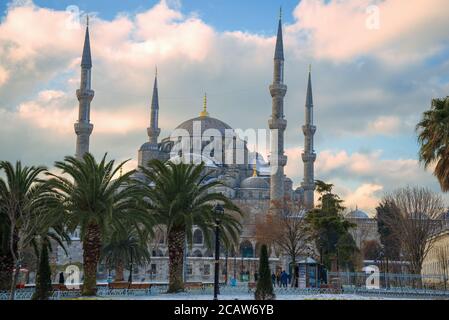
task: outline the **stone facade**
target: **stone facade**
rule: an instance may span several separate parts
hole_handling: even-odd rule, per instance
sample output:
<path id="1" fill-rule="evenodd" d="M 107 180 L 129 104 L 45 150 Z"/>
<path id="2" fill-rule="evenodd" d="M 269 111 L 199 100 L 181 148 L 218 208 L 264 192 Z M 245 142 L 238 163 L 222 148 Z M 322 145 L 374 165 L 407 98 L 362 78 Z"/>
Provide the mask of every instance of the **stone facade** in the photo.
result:
<path id="1" fill-rule="evenodd" d="M 355 228 L 351 228 L 349 232 L 352 236 L 358 248 L 361 249 L 363 248 L 364 242 L 373 240 L 379 242 L 380 242 L 380 236 L 378 232 L 377 220 L 369 217 L 366 213 L 358 209 L 349 212 L 345 217 L 348 221 L 355 224 L 356 226 Z"/>
<path id="2" fill-rule="evenodd" d="M 444 219 L 442 222 L 442 226 L 440 230 L 436 233 L 432 239 L 433 243 L 432 248 L 430 249 L 423 262 L 422 270 L 421 272 L 424 277 L 425 282 L 440 285 L 444 285 L 444 277 L 445 275 L 446 284 L 449 288 L 449 219 Z"/>

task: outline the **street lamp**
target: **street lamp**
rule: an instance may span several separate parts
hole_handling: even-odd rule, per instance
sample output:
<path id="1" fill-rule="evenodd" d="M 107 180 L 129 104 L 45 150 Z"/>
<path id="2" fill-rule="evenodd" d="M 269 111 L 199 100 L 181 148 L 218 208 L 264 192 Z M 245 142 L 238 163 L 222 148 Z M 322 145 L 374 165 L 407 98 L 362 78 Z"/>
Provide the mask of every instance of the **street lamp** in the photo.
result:
<path id="1" fill-rule="evenodd" d="M 219 233 L 220 217 L 224 214 L 224 210 L 223 206 L 218 203 L 217 203 L 213 209 L 216 217 L 215 220 L 216 224 L 215 225 L 215 267 L 214 288 L 214 300 L 218 300 L 219 288 L 219 260 L 220 248 Z"/>

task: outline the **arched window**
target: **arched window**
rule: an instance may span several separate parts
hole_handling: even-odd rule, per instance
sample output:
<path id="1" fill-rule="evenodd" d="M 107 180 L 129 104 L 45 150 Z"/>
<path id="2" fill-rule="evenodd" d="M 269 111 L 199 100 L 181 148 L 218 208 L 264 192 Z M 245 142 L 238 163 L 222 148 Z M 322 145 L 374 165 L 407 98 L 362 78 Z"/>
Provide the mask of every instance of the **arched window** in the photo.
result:
<path id="1" fill-rule="evenodd" d="M 197 245 L 202 245 L 203 243 L 203 234 L 201 230 L 200 229 L 196 229 L 194 232 L 193 237 L 193 243 Z"/>
<path id="2" fill-rule="evenodd" d="M 254 256 L 254 250 L 252 244 L 247 240 L 245 241 L 243 241 L 240 245 L 240 253 L 241 257 L 248 258 L 253 258 Z"/>
<path id="3" fill-rule="evenodd" d="M 195 257 L 200 257 L 198 258 L 202 257 L 202 254 L 200 250 L 196 250 L 194 251 L 192 256 Z"/>

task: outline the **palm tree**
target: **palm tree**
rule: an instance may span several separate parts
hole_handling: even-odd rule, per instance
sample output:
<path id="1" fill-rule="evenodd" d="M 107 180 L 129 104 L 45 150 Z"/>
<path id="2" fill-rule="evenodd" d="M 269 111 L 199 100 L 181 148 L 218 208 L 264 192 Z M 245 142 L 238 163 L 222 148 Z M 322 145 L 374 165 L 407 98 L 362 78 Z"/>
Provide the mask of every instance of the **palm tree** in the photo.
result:
<path id="1" fill-rule="evenodd" d="M 435 163 L 434 175 L 438 178 L 442 191 L 449 191 L 449 96 L 444 99 L 433 99 L 431 109 L 423 113 L 423 116 L 421 120 L 417 125 L 416 129 L 418 134 L 418 141 L 420 145 L 419 156 L 419 160 L 423 163 L 426 168 Z"/>
<path id="2" fill-rule="evenodd" d="M 151 260 L 151 254 L 148 246 L 150 233 L 145 230 L 138 230 L 134 225 L 130 225 L 122 229 L 115 229 L 110 231 L 105 240 L 102 252 L 102 256 L 107 265 L 115 267 L 115 282 L 124 281 L 124 268 L 129 265 L 130 274 L 132 274 L 132 267 L 134 264 L 143 265 Z"/>
<path id="3" fill-rule="evenodd" d="M 144 197 L 148 200 L 148 212 L 155 216 L 157 222 L 165 227 L 167 232 L 169 255 L 169 285 L 168 292 L 178 292 L 184 290 L 183 276 L 183 263 L 184 247 L 186 239 L 192 245 L 192 229 L 194 225 L 198 226 L 203 232 L 206 243 L 211 247 L 216 218 L 212 208 L 218 202 L 222 204 L 224 208 L 230 210 L 220 217 L 220 226 L 225 243 L 230 242 L 229 239 L 236 241 L 240 233 L 241 227 L 239 220 L 241 213 L 240 209 L 225 196 L 220 193 L 213 192 L 213 188 L 221 184 L 217 181 L 209 181 L 210 176 L 204 173 L 206 169 L 204 163 L 198 165 L 168 162 L 164 163 L 158 160 L 153 160 L 148 163 L 148 168 L 140 167 L 142 172 L 150 184 L 143 184 Z"/>
<path id="4" fill-rule="evenodd" d="M 84 279 L 82 291 L 82 295 L 87 296 L 96 295 L 96 274 L 102 246 L 102 241 L 108 228 L 113 225 L 118 228 L 127 221 L 146 223 L 145 214 L 139 210 L 138 201 L 136 197 L 138 187 L 131 178 L 133 170 L 117 177 L 126 161 L 114 167 L 114 161 L 106 161 L 106 153 L 99 164 L 91 154 L 86 154 L 82 160 L 68 155 L 63 162 L 55 162 L 55 167 L 63 171 L 61 176 L 50 174 L 51 178 L 49 183 L 58 195 L 58 201 L 55 201 L 55 210 L 63 210 L 66 214 L 66 224 L 69 232 L 74 232 L 76 228 L 80 227 L 83 249 L 83 257 Z"/>
<path id="5" fill-rule="evenodd" d="M 47 171 L 45 167 L 33 167 L 22 166 L 21 162 L 17 161 L 15 166 L 9 162 L 3 161 L 0 164 L 0 170 L 4 171 L 6 179 L 0 178 L 0 219 L 2 223 L 1 229 L 3 250 L 7 248 L 10 249 L 2 259 L 2 268 L 8 268 L 1 273 L 15 274 L 11 276 L 10 286 L 11 290 L 11 299 L 14 299 L 15 289 L 23 256 L 23 251 L 32 241 L 36 232 L 40 228 L 45 208 L 42 201 L 49 190 L 46 185 L 38 176 Z M 16 270 L 10 269 L 11 265 Z"/>

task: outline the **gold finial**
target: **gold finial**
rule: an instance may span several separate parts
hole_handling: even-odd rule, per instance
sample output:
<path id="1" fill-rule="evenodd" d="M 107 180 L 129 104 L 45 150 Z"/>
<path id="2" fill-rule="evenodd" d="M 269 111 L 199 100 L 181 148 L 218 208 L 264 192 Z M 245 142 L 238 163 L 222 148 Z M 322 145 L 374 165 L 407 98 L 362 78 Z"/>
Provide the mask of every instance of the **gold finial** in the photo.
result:
<path id="1" fill-rule="evenodd" d="M 209 115 L 209 113 L 207 111 L 207 96 L 205 92 L 203 103 L 203 110 L 200 114 L 200 117 L 208 117 Z"/>
<path id="2" fill-rule="evenodd" d="M 89 27 L 89 16 L 87 13 L 86 18 L 86 26 Z"/>
<path id="3" fill-rule="evenodd" d="M 155 69 L 155 77 L 159 76 L 158 75 L 158 69 L 156 64 Z"/>

